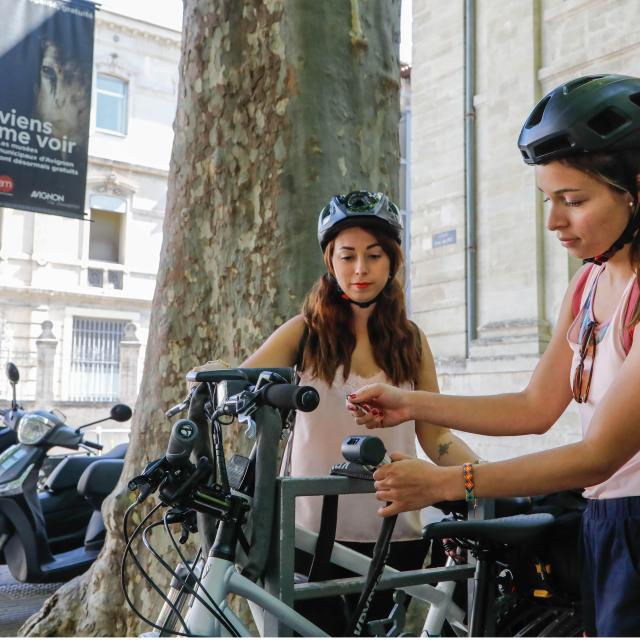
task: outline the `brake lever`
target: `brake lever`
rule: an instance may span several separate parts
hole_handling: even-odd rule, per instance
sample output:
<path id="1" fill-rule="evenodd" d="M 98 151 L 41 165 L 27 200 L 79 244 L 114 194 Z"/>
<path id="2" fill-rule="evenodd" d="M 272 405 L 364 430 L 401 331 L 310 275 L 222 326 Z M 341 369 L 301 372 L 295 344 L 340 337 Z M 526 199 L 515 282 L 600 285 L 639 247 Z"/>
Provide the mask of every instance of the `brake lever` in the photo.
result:
<path id="1" fill-rule="evenodd" d="M 252 416 L 258 408 L 257 401 L 260 394 L 256 391 L 257 384 L 252 391 L 246 390 L 227 399 L 222 410 L 222 414 L 235 415 L 239 422 L 246 424 L 245 436 L 250 439 L 255 439 L 257 431 L 257 426 Z"/>
<path id="2" fill-rule="evenodd" d="M 189 392 L 186 398 L 181 402 L 175 405 L 170 408 L 165 412 L 165 416 L 168 418 L 172 417 L 188 408 L 191 401 L 193 395 L 197 387 L 193 387 Z"/>

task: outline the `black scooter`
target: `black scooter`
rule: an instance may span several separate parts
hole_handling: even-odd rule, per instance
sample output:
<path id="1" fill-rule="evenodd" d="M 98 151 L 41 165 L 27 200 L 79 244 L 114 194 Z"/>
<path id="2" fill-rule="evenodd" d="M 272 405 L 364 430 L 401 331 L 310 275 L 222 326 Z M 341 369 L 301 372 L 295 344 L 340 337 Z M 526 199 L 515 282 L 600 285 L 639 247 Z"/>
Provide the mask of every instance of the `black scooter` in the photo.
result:
<path id="1" fill-rule="evenodd" d="M 14 578 L 20 581 L 41 583 L 65 581 L 84 572 L 96 558 L 104 542 L 105 531 L 100 509 L 102 501 L 115 487 L 122 468 L 126 445 L 120 445 L 104 456 L 69 456 L 60 463 L 46 480 L 45 491 L 38 492 L 38 477 L 50 448 L 59 446 L 71 449 L 101 450 L 103 446 L 84 439 L 81 429 L 110 418 L 119 422 L 127 421 L 131 416 L 131 410 L 127 405 L 117 404 L 111 409 L 110 416 L 75 429 L 66 425 L 58 415 L 44 411 L 22 412 L 16 426 L 18 444 L 10 447 L 0 454 L 0 562 L 7 564 Z"/>

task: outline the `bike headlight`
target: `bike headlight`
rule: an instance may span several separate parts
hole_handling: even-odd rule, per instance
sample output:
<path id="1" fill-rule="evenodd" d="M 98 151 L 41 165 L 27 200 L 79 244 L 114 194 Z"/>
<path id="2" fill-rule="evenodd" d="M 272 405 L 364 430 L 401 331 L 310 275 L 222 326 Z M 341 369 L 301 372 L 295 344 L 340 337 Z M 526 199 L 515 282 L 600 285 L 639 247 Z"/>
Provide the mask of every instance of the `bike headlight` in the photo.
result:
<path id="1" fill-rule="evenodd" d="M 23 416 L 19 422 L 17 435 L 20 443 L 28 445 L 32 445 L 37 443 L 47 434 L 49 430 L 56 426 L 56 423 L 45 416 L 33 413 L 28 413 Z"/>

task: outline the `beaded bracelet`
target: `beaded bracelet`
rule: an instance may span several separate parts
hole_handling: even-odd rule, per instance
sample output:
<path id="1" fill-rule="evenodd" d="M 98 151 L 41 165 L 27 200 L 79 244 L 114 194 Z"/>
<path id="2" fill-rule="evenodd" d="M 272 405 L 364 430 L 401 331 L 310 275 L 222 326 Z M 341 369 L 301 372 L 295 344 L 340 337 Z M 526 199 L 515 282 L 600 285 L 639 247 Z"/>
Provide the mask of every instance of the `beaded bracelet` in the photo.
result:
<path id="1" fill-rule="evenodd" d="M 463 470 L 465 493 L 465 501 L 468 503 L 473 503 L 475 509 L 476 503 L 476 498 L 474 492 L 475 484 L 474 486 L 473 469 L 473 465 L 470 463 L 463 463 Z"/>

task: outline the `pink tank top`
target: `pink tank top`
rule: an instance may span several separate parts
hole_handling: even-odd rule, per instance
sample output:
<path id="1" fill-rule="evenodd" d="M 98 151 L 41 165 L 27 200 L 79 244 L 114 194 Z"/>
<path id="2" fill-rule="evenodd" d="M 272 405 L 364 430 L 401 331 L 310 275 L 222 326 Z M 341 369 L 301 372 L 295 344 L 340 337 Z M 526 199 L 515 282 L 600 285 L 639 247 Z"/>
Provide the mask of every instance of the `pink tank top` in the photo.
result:
<path id="1" fill-rule="evenodd" d="M 340 366 L 331 387 L 325 382 L 302 373 L 300 384 L 314 386 L 320 394 L 320 403 L 316 410 L 309 413 L 297 412 L 291 455 L 291 477 L 313 477 L 329 475 L 332 465 L 344 462 L 341 453 L 341 444 L 344 438 L 351 435 L 370 435 L 380 437 L 389 452 L 398 451 L 415 457 L 415 423 L 410 421 L 389 429 L 368 430 L 358 425 L 344 407 L 346 395 L 367 384 L 389 381 L 383 371 L 367 379 L 353 374 L 345 381 Z M 352 494 L 339 496 L 336 539 L 353 542 L 373 542 L 377 540 L 382 521 L 376 510 L 383 504 L 377 501 L 374 494 Z M 296 499 L 296 523 L 315 532 L 319 530 L 322 496 L 304 496 Z M 413 540 L 421 537 L 421 525 L 418 511 L 399 515 L 393 534 L 393 540 Z M 402 388 L 412 388 L 411 384 L 404 384 Z"/>
<path id="2" fill-rule="evenodd" d="M 635 276 L 628 283 L 618 304 L 610 320 L 597 326 L 596 340 L 597 344 L 589 393 L 587 403 L 577 404 L 581 422 L 583 438 L 588 432 L 591 420 L 600 400 L 605 395 L 623 363 L 626 357 L 623 340 L 625 312 Z M 584 497 L 598 499 L 634 496 L 640 495 L 640 452 L 638 452 L 608 479 L 600 484 L 584 488 Z M 585 284 L 580 303 L 580 309 L 566 336 L 573 351 L 570 384 L 573 380 L 574 372 L 580 361 L 579 355 L 582 333 L 587 323 L 594 320 L 592 308 L 599 276 L 604 270 L 606 265 L 592 268 Z M 585 362 L 585 366 L 591 366 L 589 354 Z"/>

